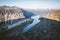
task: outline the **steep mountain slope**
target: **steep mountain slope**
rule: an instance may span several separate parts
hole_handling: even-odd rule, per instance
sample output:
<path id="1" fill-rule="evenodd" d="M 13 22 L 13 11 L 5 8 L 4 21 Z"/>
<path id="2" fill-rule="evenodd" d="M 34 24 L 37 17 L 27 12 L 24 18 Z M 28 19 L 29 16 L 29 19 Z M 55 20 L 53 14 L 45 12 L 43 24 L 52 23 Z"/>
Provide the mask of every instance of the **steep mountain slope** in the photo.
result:
<path id="1" fill-rule="evenodd" d="M 5 32 L 4 29 L 1 31 L 0 32 L 0 40 L 22 40 L 24 38 L 21 38 L 25 36 L 21 35 L 21 33 L 23 29 L 24 28 L 31 23 L 32 23 L 33 20 L 30 20 L 30 19 L 26 21 L 15 27 L 10 29 L 5 29 Z M 1 29 L 0 28 L 0 30 L 1 30 Z"/>
<path id="2" fill-rule="evenodd" d="M 22 9 L 22 11 L 25 17 L 28 18 L 34 15 L 35 14 L 30 11 Z"/>
<path id="3" fill-rule="evenodd" d="M 22 34 L 26 36 L 24 37 L 27 38 L 29 40 L 60 40 L 60 35 L 59 37 L 60 33 L 60 21 L 53 20 L 45 18 L 40 18 L 41 21 L 36 25 L 29 30 L 28 32 Z"/>
<path id="4" fill-rule="evenodd" d="M 46 18 L 47 18 L 60 21 L 60 10 L 56 9 L 58 10 L 54 10 L 52 9 L 47 11 L 47 15 Z"/>
<path id="5" fill-rule="evenodd" d="M 13 6 L 14 7 L 4 6 L 0 6 L 0 23 L 2 21 L 6 21 L 14 19 L 25 18 L 25 16 L 23 14 L 22 10 L 20 8 Z"/>
<path id="6" fill-rule="evenodd" d="M 40 15 L 40 17 L 48 18 L 48 19 L 58 20 L 58 21 L 60 20 L 60 9 L 27 9 L 27 11 L 31 12 L 31 13 L 28 13 L 26 12 L 27 14 L 32 15 L 33 14 L 33 15 Z M 31 14 L 31 13 L 33 13 Z"/>

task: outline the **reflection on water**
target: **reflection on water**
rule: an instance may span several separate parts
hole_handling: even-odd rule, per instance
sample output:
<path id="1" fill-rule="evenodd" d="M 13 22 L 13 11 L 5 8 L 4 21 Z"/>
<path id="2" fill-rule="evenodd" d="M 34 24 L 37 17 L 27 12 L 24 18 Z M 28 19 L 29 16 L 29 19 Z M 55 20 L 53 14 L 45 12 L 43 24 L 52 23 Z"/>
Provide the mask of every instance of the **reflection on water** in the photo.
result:
<path id="1" fill-rule="evenodd" d="M 29 25 L 25 27 L 27 28 L 23 28 L 25 29 L 21 32 L 24 33 L 26 32 L 33 27 L 35 25 L 40 22 L 39 17 L 41 16 L 38 15 L 36 16 L 32 16 L 31 18 L 35 20 Z"/>

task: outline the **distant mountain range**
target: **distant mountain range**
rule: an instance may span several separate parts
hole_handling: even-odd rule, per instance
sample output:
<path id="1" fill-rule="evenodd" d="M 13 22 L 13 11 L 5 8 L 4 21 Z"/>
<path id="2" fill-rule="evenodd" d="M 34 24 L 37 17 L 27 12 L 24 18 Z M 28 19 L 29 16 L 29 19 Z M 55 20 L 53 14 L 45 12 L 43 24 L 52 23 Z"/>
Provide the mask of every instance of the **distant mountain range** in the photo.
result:
<path id="1" fill-rule="evenodd" d="M 20 8 L 13 6 L 12 7 L 8 6 L 0 6 L 0 22 L 3 21 L 5 21 L 13 19 L 24 18 L 30 18 L 32 16 L 36 15 L 40 15 L 40 17 L 45 17 L 46 18 L 53 19 L 60 20 L 59 18 L 60 16 L 60 10 L 58 9 L 26 9 Z"/>

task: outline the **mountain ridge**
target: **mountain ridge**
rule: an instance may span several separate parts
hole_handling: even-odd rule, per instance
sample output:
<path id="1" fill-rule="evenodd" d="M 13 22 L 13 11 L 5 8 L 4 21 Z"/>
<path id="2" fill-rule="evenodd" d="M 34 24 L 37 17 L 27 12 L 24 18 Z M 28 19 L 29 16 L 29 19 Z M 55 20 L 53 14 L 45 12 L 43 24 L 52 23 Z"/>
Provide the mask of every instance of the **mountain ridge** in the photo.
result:
<path id="1" fill-rule="evenodd" d="M 14 7 L 6 6 L 0 6 L 0 21 L 6 21 L 14 19 L 25 18 L 25 15 L 24 17 L 23 13 L 20 8 L 13 6 Z"/>

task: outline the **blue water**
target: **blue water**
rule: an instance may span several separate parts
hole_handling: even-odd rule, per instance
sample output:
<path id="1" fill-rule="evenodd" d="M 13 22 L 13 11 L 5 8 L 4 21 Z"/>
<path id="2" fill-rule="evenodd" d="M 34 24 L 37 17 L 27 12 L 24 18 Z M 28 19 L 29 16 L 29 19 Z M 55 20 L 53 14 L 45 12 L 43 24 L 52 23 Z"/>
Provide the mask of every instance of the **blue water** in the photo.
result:
<path id="1" fill-rule="evenodd" d="M 33 26 L 40 22 L 39 18 L 41 17 L 38 15 L 37 16 L 33 16 L 30 18 L 34 19 L 34 21 L 23 29 L 22 33 L 24 33 L 28 31 L 33 27 L 35 27 Z"/>

